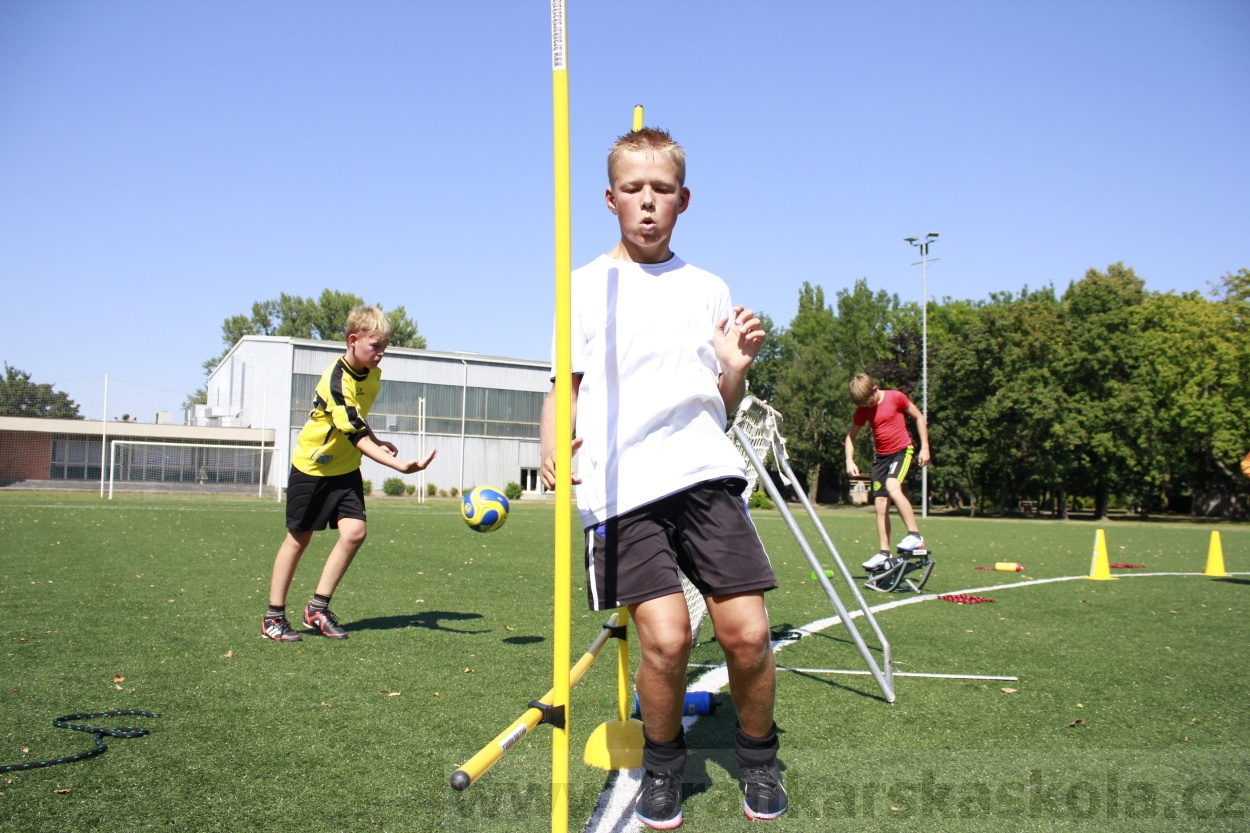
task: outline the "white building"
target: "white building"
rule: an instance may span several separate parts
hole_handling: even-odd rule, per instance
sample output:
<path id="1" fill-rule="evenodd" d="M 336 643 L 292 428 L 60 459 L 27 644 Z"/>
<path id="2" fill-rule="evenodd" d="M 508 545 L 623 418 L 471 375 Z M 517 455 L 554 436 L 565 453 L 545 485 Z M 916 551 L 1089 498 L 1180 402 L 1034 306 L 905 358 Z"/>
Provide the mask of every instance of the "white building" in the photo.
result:
<path id="1" fill-rule="evenodd" d="M 377 436 L 398 446 L 400 458 L 415 459 L 436 448 L 439 453 L 427 471 L 405 476 L 365 458 L 361 473 L 379 490 L 386 479 L 397 476 L 421 488 L 430 483 L 445 491 L 487 484 L 500 488 L 517 481 L 527 493 L 541 492 L 539 426 L 543 399 L 550 386 L 549 362 L 390 347 L 382 364 L 382 388 L 367 419 Z M 344 343 L 269 336 L 245 336 L 232 348 L 206 380 L 207 403 L 187 415 L 192 425 L 273 430 L 277 446 L 267 482 L 285 487 L 290 465 L 289 452 L 307 418 L 320 375 L 345 351 Z"/>

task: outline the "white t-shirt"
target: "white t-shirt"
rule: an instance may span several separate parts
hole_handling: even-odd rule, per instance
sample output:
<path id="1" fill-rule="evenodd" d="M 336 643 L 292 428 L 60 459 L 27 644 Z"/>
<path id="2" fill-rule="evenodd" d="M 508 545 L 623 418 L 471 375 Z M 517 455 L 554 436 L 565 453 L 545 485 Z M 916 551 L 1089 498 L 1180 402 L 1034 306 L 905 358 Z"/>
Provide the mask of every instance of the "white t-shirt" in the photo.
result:
<path id="1" fill-rule="evenodd" d="M 714 324 L 733 313 L 729 290 L 720 278 L 674 257 L 662 264 L 639 264 L 602 256 L 572 273 L 572 372 L 581 375 L 575 428 L 583 444 L 577 456 L 577 501 L 585 528 L 701 482 L 722 477 L 745 477 L 744 463 L 725 433 L 726 410 L 717 385 L 720 371 L 713 344 Z"/>

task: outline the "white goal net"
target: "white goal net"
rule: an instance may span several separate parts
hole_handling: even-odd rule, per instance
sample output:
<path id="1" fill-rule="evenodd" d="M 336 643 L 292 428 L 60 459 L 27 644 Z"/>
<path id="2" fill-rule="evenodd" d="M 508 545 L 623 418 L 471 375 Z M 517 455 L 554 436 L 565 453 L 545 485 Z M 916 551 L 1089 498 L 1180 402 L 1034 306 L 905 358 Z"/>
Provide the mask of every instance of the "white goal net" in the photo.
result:
<path id="1" fill-rule="evenodd" d="M 270 495 L 280 499 L 281 485 L 271 480 L 276 460 L 280 463 L 284 452 L 271 446 L 170 443 L 163 442 L 111 440 L 108 467 L 108 494 L 111 499 L 115 489 L 239 494 Z"/>

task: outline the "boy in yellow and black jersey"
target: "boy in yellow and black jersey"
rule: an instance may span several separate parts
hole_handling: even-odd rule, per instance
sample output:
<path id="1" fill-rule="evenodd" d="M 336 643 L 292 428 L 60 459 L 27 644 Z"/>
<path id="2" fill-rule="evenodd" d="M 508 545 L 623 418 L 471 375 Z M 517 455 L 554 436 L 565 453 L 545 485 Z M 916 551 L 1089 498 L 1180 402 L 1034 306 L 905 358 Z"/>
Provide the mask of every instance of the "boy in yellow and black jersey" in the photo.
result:
<path id="1" fill-rule="evenodd" d="M 315 476 L 332 476 L 348 473 L 360 467 L 362 454 L 355 441 L 369 435 L 369 427 L 365 419 L 380 389 L 381 383 L 381 368 L 368 368 L 358 371 L 349 364 L 346 357 L 341 357 L 322 374 L 317 386 L 312 409 L 307 422 L 299 435 L 292 461 L 293 466 L 303 473 Z"/>
<path id="2" fill-rule="evenodd" d="M 349 314 L 346 324 L 346 353 L 325 371 L 317 385 L 314 406 L 296 444 L 287 489 L 287 535 L 274 561 L 268 609 L 262 620 L 261 636 L 276 641 L 301 641 L 301 635 L 290 626 L 285 615 L 285 601 L 296 568 L 315 531 L 329 527 L 337 529 L 340 535 L 326 562 L 314 595 L 303 615 L 304 624 L 326 637 L 344 639 L 348 636 L 328 607 L 332 594 L 367 536 L 361 468 L 362 455 L 405 474 L 426 469 L 437 452 L 433 450 L 425 460 L 398 461 L 396 445 L 378 439 L 365 420 L 381 386 L 379 365 L 394 331 L 384 313 L 375 307 L 358 307 Z"/>

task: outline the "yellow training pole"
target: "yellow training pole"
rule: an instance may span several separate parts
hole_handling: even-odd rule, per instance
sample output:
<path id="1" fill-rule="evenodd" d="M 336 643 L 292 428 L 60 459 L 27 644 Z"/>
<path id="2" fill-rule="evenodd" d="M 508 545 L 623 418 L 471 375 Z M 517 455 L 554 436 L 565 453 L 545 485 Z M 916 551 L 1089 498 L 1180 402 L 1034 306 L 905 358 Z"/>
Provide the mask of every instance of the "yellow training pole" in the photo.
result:
<path id="1" fill-rule="evenodd" d="M 633 110 L 633 114 L 632 131 L 639 131 L 644 125 L 644 109 L 642 105 L 636 105 Z"/>
<path id="2" fill-rule="evenodd" d="M 552 742 L 552 833 L 567 833 L 569 789 L 569 663 L 571 634 L 571 443 L 573 430 L 571 411 L 571 209 L 569 116 L 565 0 L 551 0 L 551 32 L 554 154 L 556 345 L 555 350 L 555 440 L 556 444 L 555 477 L 553 687 L 550 705 L 564 712 L 562 724 L 555 727 Z"/>
<path id="3" fill-rule="evenodd" d="M 451 775 L 451 786 L 460 792 L 473 784 L 495 764 L 518 742 L 541 721 L 543 714 L 538 708 L 531 707 Z M 618 614 L 614 614 L 605 624 L 596 639 L 579 660 L 568 672 L 568 684 L 570 688 L 578 683 L 596 659 L 618 623 Z M 554 689 L 548 691 L 538 702 L 548 704 L 552 702 Z"/>

